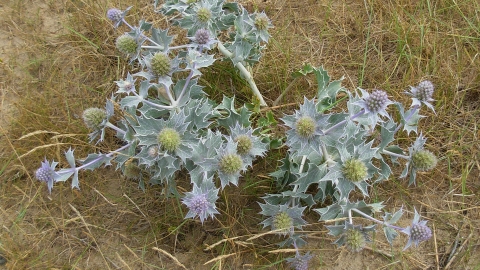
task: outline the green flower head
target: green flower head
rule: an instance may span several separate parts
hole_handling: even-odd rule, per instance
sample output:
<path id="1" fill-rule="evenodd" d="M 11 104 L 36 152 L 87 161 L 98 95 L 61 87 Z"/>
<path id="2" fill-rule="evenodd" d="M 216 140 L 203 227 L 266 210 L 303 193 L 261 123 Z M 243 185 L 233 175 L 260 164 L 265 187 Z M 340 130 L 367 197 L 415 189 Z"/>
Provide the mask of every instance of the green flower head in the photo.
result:
<path id="1" fill-rule="evenodd" d="M 352 158 L 344 162 L 343 167 L 343 174 L 349 181 L 353 182 L 357 182 L 365 180 L 368 175 L 368 169 L 363 161 L 362 161 L 358 159 Z"/>
<path id="2" fill-rule="evenodd" d="M 173 151 L 177 150 L 181 142 L 181 137 L 179 133 L 179 132 L 172 128 L 164 127 L 166 128 L 162 129 L 158 135 L 157 140 L 162 149 L 168 151 Z"/>

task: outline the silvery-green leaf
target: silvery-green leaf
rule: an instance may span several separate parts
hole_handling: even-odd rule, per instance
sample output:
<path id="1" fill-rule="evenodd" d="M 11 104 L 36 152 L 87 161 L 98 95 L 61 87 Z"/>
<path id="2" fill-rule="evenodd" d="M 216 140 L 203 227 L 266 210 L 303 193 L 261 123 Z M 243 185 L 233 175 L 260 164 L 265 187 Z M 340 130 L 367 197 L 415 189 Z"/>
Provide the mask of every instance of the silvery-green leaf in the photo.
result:
<path id="1" fill-rule="evenodd" d="M 111 160 L 114 158 L 105 154 L 89 154 L 86 159 L 85 159 L 81 161 L 84 167 L 83 168 L 87 170 L 92 170 L 92 171 L 98 168 L 103 165 L 107 166 L 111 165 Z"/>
<path id="2" fill-rule="evenodd" d="M 162 51 L 165 52 L 166 52 L 171 43 L 173 39 L 173 37 L 172 36 L 168 36 L 168 29 L 164 30 L 155 28 L 152 28 L 151 32 L 152 34 L 151 39 L 163 47 Z"/>
<path id="3" fill-rule="evenodd" d="M 398 235 L 397 231 L 395 229 L 388 227 L 384 226 L 383 229 L 385 236 L 390 245 L 392 245 L 393 241 Z"/>
<path id="4" fill-rule="evenodd" d="M 65 152 L 65 155 L 68 162 L 71 168 L 75 168 L 76 167 L 74 155 L 74 149 L 73 151 L 70 147 L 69 150 Z"/>

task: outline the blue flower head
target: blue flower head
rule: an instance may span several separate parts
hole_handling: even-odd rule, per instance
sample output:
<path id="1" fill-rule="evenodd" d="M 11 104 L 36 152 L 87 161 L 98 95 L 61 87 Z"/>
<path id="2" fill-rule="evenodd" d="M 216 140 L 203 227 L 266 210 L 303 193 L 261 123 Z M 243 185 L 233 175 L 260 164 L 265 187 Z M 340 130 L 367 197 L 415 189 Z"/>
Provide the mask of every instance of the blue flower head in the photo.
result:
<path id="1" fill-rule="evenodd" d="M 41 163 L 41 167 L 36 170 L 35 175 L 35 176 L 39 181 L 46 182 L 48 187 L 49 193 L 51 193 L 55 179 L 55 177 L 58 177 L 58 175 L 55 171 L 55 168 L 58 163 L 53 161 L 50 164 L 46 159 Z"/>
<path id="2" fill-rule="evenodd" d="M 202 182 L 201 186 L 194 184 L 193 191 L 187 192 L 185 196 L 182 201 L 188 208 L 189 210 L 185 218 L 194 218 L 198 215 L 203 225 L 204 220 L 210 216 L 213 218 L 214 215 L 219 213 L 216 209 L 215 203 L 218 198 L 218 193 L 219 189 L 215 188 L 212 178 L 210 178 Z"/>
<path id="3" fill-rule="evenodd" d="M 432 232 L 430 228 L 426 225 L 427 221 L 425 220 L 420 220 L 420 216 L 416 210 L 415 208 L 415 213 L 414 218 L 411 225 L 401 231 L 409 236 L 408 242 L 403 250 L 405 250 L 410 247 L 412 243 L 416 246 L 418 246 L 421 242 L 429 240 L 432 236 Z"/>
<path id="4" fill-rule="evenodd" d="M 382 90 L 375 90 L 371 93 L 369 93 L 363 89 L 359 88 L 362 93 L 362 98 L 353 104 L 359 105 L 364 111 L 369 120 L 371 125 L 374 126 L 378 123 L 382 121 L 378 115 L 384 116 L 390 119 L 390 117 L 386 110 L 387 106 L 394 103 L 390 100 L 389 100 L 386 92 Z"/>
<path id="5" fill-rule="evenodd" d="M 410 86 L 410 92 L 406 92 L 406 94 L 412 96 L 412 107 L 415 106 L 419 106 L 423 103 L 425 105 L 434 112 L 435 112 L 433 105 L 429 102 L 434 101 L 433 96 L 434 90 L 434 86 L 432 82 L 427 80 L 421 82 L 415 87 Z"/>
<path id="6" fill-rule="evenodd" d="M 313 254 L 312 256 L 309 252 L 304 255 L 301 255 L 297 253 L 295 257 L 291 258 L 287 258 L 287 262 L 289 262 L 289 266 L 293 269 L 298 270 L 307 270 L 309 269 L 308 266 L 309 261 L 313 258 Z"/>

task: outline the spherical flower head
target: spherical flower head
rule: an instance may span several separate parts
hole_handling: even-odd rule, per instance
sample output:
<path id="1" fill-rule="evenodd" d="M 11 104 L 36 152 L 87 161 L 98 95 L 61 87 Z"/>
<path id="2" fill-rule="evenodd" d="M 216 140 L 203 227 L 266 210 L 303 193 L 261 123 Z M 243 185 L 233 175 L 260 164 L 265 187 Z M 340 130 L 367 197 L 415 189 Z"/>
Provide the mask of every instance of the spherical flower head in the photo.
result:
<path id="1" fill-rule="evenodd" d="M 298 254 L 293 258 L 287 258 L 287 262 L 288 261 L 291 268 L 297 270 L 306 270 L 310 269 L 308 267 L 309 261 L 314 257 L 308 253 L 304 255 L 300 255 Z"/>
<path id="2" fill-rule="evenodd" d="M 241 155 L 245 155 L 249 153 L 253 146 L 253 143 L 251 138 L 247 135 L 239 135 L 239 136 L 235 138 L 235 142 L 237 142 L 237 153 Z"/>
<path id="3" fill-rule="evenodd" d="M 48 187 L 49 192 L 51 193 L 55 179 L 56 175 L 57 177 L 58 175 L 55 171 L 55 166 L 59 163 L 55 162 L 53 162 L 50 164 L 46 159 L 41 163 L 41 167 L 37 169 L 35 173 L 35 177 L 40 181 L 42 182 L 46 182 Z"/>
<path id="4" fill-rule="evenodd" d="M 169 151 L 175 151 L 179 146 L 181 142 L 181 137 L 179 133 L 174 129 L 170 128 L 165 128 L 160 131 L 160 132 L 157 137 L 157 140 L 160 145 L 164 150 Z"/>
<path id="5" fill-rule="evenodd" d="M 389 103 L 389 100 L 386 92 L 381 90 L 374 90 L 365 100 L 365 101 L 368 111 L 375 113 L 379 112 L 385 109 Z"/>
<path id="6" fill-rule="evenodd" d="M 186 193 L 182 201 L 188 208 L 189 210 L 185 218 L 193 218 L 199 216 L 202 223 L 210 216 L 213 217 L 214 215 L 219 213 L 216 209 L 215 203 L 218 198 L 218 189 L 216 189 L 214 184 L 211 178 L 207 179 L 204 179 L 204 181 L 200 187 L 195 184 L 192 191 Z"/>
<path id="7" fill-rule="evenodd" d="M 413 166 L 418 170 L 421 171 L 428 171 L 436 167 L 437 163 L 437 159 L 435 155 L 431 152 L 427 150 L 422 149 L 415 152 L 413 154 L 411 159 L 412 159 Z"/>
<path id="8" fill-rule="evenodd" d="M 124 34 L 120 36 L 119 36 L 116 41 L 116 48 L 121 52 L 128 55 L 136 53 L 137 49 L 138 49 L 138 45 L 134 37 L 133 37 L 128 34 Z"/>
<path id="9" fill-rule="evenodd" d="M 420 216 L 416 210 L 415 208 L 415 213 L 414 218 L 411 225 L 401 231 L 409 236 L 409 238 L 407 243 L 404 249 L 405 250 L 410 247 L 412 243 L 416 246 L 418 246 L 420 242 L 426 241 L 430 239 L 432 236 L 432 232 L 430 228 L 426 225 L 427 221 L 425 220 L 420 220 Z"/>
<path id="10" fill-rule="evenodd" d="M 354 229 L 348 229 L 345 233 L 345 245 L 350 251 L 357 252 L 361 251 L 365 246 L 366 244 L 366 240 L 365 236 L 361 231 Z"/>
<path id="11" fill-rule="evenodd" d="M 269 23 L 268 17 L 263 13 L 259 13 L 261 14 L 257 14 L 254 21 L 255 27 L 259 30 L 263 31 L 268 29 Z"/>
<path id="12" fill-rule="evenodd" d="M 107 11 L 107 18 L 114 22 L 117 22 L 121 20 L 122 18 L 122 11 L 118 9 L 114 8 L 112 8 Z"/>
<path id="13" fill-rule="evenodd" d="M 420 82 L 416 88 L 415 97 L 421 101 L 427 102 L 432 100 L 432 98 L 434 90 L 434 86 L 432 82 L 427 80 Z"/>
<path id="14" fill-rule="evenodd" d="M 286 234 L 286 233 L 290 232 L 293 227 L 293 219 L 289 216 L 287 212 L 280 212 L 274 217 L 273 222 L 273 228 L 276 230 L 280 230 L 280 233 Z"/>
<path id="15" fill-rule="evenodd" d="M 107 117 L 107 113 L 105 110 L 98 108 L 88 108 L 83 112 L 83 116 L 82 117 L 87 127 L 93 130 L 100 130 L 103 126 L 104 121 L 106 121 Z"/>
<path id="16" fill-rule="evenodd" d="M 53 181 L 54 179 L 54 170 L 49 166 L 48 162 L 44 161 L 46 162 L 42 162 L 42 164 L 40 168 L 36 170 L 35 175 L 36 178 L 40 181 L 48 183 L 49 181 Z"/>
<path id="17" fill-rule="evenodd" d="M 154 74 L 158 76 L 164 76 L 168 75 L 171 70 L 171 61 L 169 57 L 165 54 L 160 52 L 154 54 L 151 60 L 151 69 Z"/>
<path id="18" fill-rule="evenodd" d="M 210 19 L 212 15 L 210 10 L 208 8 L 204 7 L 200 7 L 197 12 L 197 17 L 199 21 L 203 23 L 207 23 Z"/>
<path id="19" fill-rule="evenodd" d="M 431 229 L 427 226 L 420 223 L 416 224 L 414 224 L 411 229 L 411 233 L 410 236 L 412 240 L 413 241 L 418 242 L 422 242 L 427 240 L 431 238 L 432 237 L 432 233 Z"/>
<path id="20" fill-rule="evenodd" d="M 205 194 L 199 194 L 192 197 L 192 198 L 189 205 L 189 209 L 196 215 L 200 215 L 208 209 L 209 202 L 208 202 Z"/>
<path id="21" fill-rule="evenodd" d="M 358 159 L 353 158 L 348 160 L 343 164 L 343 173 L 344 175 L 349 181 L 354 182 L 359 182 L 365 180 L 368 174 L 368 169 L 364 162 Z"/>
<path id="22" fill-rule="evenodd" d="M 308 139 L 315 135 L 315 131 L 317 126 L 315 121 L 312 117 L 308 116 L 302 116 L 301 118 L 297 120 L 295 126 L 297 135 L 305 139 Z"/>
<path id="23" fill-rule="evenodd" d="M 198 29 L 195 34 L 195 40 L 198 44 L 202 44 L 203 45 L 208 43 L 210 39 L 210 34 L 208 30 L 204 29 Z"/>
<path id="24" fill-rule="evenodd" d="M 243 167 L 243 162 L 242 158 L 238 154 L 232 153 L 231 154 L 227 154 L 222 157 L 221 158 L 219 162 L 219 167 L 220 171 L 226 174 L 231 175 L 238 173 Z"/>

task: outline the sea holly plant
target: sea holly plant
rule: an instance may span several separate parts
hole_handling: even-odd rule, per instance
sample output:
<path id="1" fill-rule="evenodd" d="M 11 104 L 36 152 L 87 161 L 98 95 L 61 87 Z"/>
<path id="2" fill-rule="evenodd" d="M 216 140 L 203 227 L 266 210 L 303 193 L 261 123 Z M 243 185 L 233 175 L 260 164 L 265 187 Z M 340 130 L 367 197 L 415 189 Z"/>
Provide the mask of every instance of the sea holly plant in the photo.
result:
<path id="1" fill-rule="evenodd" d="M 285 116 L 281 119 L 288 128 L 285 144 L 288 148 L 288 154 L 277 171 L 271 173 L 281 190 L 279 194 L 269 194 L 263 197 L 265 204 L 260 204 L 262 212 L 267 218 L 263 223 L 275 229 L 272 214 L 285 224 L 286 217 L 290 217 L 290 230 L 283 236 L 293 239 L 289 242 L 295 247 L 303 245 L 305 241 L 301 238 L 302 225 L 293 223 L 293 218 L 303 214 L 304 209 L 299 206 L 311 208 L 320 215 L 320 221 L 334 222 L 326 228 L 332 236 L 337 237 L 335 244 L 356 252 L 362 250 L 370 241 L 370 235 L 378 226 L 382 226 L 388 242 L 391 243 L 401 232 L 409 237 L 406 247 L 428 240 L 432 234 L 430 229 L 416 211 L 411 226 L 404 228 L 395 225 L 404 213 L 403 208 L 392 214 L 384 211 L 383 222 L 374 217 L 385 207 L 382 202 L 366 203 L 371 186 L 378 184 L 389 179 L 392 173 L 391 165 L 400 165 L 400 159 L 406 159 L 405 168 L 400 177 L 405 178 L 409 176 L 409 185 L 415 185 L 417 172 L 433 170 L 437 163 L 437 159 L 433 153 L 425 149 L 426 138 L 420 133 L 413 145 L 408 148 L 408 155 L 400 146 L 395 144 L 395 135 L 401 128 L 408 133 L 417 131 L 418 122 L 422 117 L 418 112 L 422 103 L 432 110 L 433 83 L 424 81 L 410 91 L 413 101 L 410 109 L 406 114 L 400 104 L 390 100 L 386 92 L 382 90 L 367 91 L 361 88 L 352 93 L 345 89 L 336 81 L 330 81 L 328 74 L 323 68 L 303 67 L 302 70 L 308 70 L 315 74 L 318 84 L 318 92 L 314 99 L 305 98 L 303 103 L 293 114 Z M 347 112 L 328 112 L 331 107 L 337 106 L 339 93 L 343 93 L 347 100 Z M 397 124 L 389 112 L 389 107 L 396 103 L 401 119 Z M 359 219 L 370 221 L 374 223 L 366 227 Z M 317 208 L 328 200 L 334 203 Z M 281 210 L 274 211 L 274 206 L 282 206 Z M 296 259 L 306 255 L 296 254 Z M 350 199 L 360 197 L 365 199 Z"/>
<path id="2" fill-rule="evenodd" d="M 175 24 L 185 29 L 187 44 L 172 46 L 174 39 L 166 29 L 158 29 L 142 19 L 136 27 L 127 22 L 129 8 L 123 10 L 112 8 L 106 14 L 117 30 L 128 29 L 126 33 L 120 33 L 114 44 L 119 52 L 129 59 L 132 69 L 116 82 L 117 89 L 106 102 L 105 108 L 87 108 L 81 117 L 90 130 L 89 141 L 97 143 L 105 140 L 106 130 L 111 129 L 122 143 L 117 149 L 106 153 L 92 153 L 83 159 L 76 159 L 72 148 L 65 152 L 68 166 L 57 169 L 59 163 L 45 159 L 35 174 L 37 179 L 46 183 L 50 193 L 56 183 L 72 179 L 72 188 L 80 188 L 79 172 L 113 164 L 130 180 L 138 181 L 140 188 L 158 184 L 164 186 L 164 195 L 181 197 L 188 210 L 185 218 L 199 219 L 202 224 L 220 214 L 216 205 L 218 194 L 228 185 L 241 186 L 243 173 L 253 166 L 256 159 L 267 156 L 269 149 L 283 146 L 287 149 L 278 169 L 269 175 L 278 187 L 278 193 L 263 194 L 260 214 L 266 218 L 260 224 L 284 238 L 279 246 L 292 246 L 296 251 L 295 256 L 286 260 L 293 269 L 308 269 L 308 263 L 313 257 L 311 253 L 301 254 L 299 249 L 308 242 L 302 230 L 309 223 L 303 218 L 310 209 L 320 216 L 320 220 L 335 224 L 327 226 L 329 234 L 337 238 L 334 243 L 355 252 L 362 250 L 370 240 L 370 234 L 381 225 L 389 244 L 401 233 L 409 237 L 406 248 L 428 240 L 433 234 L 416 210 L 410 227 L 404 228 L 395 225 L 403 215 L 403 208 L 393 213 L 384 212 L 382 221 L 376 218 L 385 206 L 380 202 L 366 203 L 371 187 L 391 178 L 392 166 L 402 166 L 401 160 L 405 160 L 401 178 L 409 177 L 408 185 L 415 185 L 417 172 L 431 171 L 437 164 L 436 156 L 425 148 L 426 138 L 420 133 L 408 152 L 394 142 L 397 132 L 417 133 L 421 106 L 433 109 L 434 85 L 429 81 L 421 82 L 407 93 L 414 101 L 407 111 L 401 103 L 390 100 L 386 91 L 360 89 L 349 91 L 341 85 L 343 78 L 332 81 L 324 68 L 305 65 L 297 74 L 315 76 L 318 86 L 315 95 L 307 95 L 294 113 L 276 119 L 271 111 L 262 116 L 254 104 L 236 104 L 235 97 L 224 97 L 220 104 L 212 100 L 203 92 L 200 78 L 218 58 L 228 59 L 237 68 L 250 86 L 260 105 L 266 105 L 248 70 L 259 61 L 264 45 L 269 39 L 268 29 L 272 27 L 266 13 L 250 13 L 238 3 L 215 0 L 168 0 L 162 6 L 155 0 L 155 8 L 159 15 L 173 18 Z M 192 191 L 181 193 L 177 190 L 177 176 L 180 171 L 189 173 Z M 287 130 L 282 141 L 271 136 L 269 127 L 281 122 Z M 398 109 L 399 123 L 395 122 L 392 108 Z M 215 47 L 221 53 L 222 57 L 214 56 Z M 122 117 L 113 117 L 116 112 Z"/>

